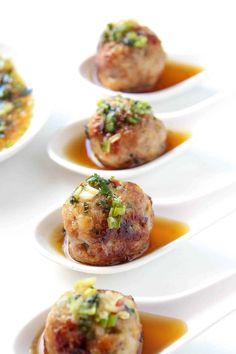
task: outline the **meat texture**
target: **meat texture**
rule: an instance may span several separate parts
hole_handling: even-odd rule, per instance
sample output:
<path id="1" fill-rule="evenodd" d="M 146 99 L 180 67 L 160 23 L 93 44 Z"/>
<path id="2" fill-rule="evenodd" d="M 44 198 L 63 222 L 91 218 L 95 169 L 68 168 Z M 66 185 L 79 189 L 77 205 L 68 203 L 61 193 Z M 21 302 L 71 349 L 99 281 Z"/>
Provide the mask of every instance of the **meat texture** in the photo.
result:
<path id="1" fill-rule="evenodd" d="M 106 29 L 102 35 L 98 47 L 96 58 L 96 65 L 97 75 L 102 84 L 106 87 L 114 91 L 131 92 L 143 92 L 151 90 L 155 85 L 159 78 L 165 66 L 166 56 L 161 44 L 160 39 L 147 27 L 139 25 L 137 22 L 128 20 L 113 24 L 108 24 Z"/>
<path id="2" fill-rule="evenodd" d="M 132 297 L 124 295 L 118 292 L 107 290 L 98 290 L 88 284 L 80 286 L 85 282 L 89 283 L 93 279 L 86 279 L 79 282 L 75 289 L 63 295 L 55 304 L 52 308 L 48 316 L 44 332 L 44 340 L 45 354 L 126 354 L 141 354 L 142 350 L 143 334 L 142 327 L 136 305 Z"/>
<path id="3" fill-rule="evenodd" d="M 88 264 L 100 266 L 117 264 L 130 261 L 142 255 L 149 247 L 150 232 L 153 225 L 153 216 L 152 201 L 137 184 L 129 182 L 121 182 L 113 178 L 107 180 L 95 174 L 80 184 L 73 194 L 65 203 L 62 210 L 63 220 L 68 242 L 68 251 L 71 257 L 77 261 Z"/>
<path id="4" fill-rule="evenodd" d="M 114 97 L 101 100 L 98 104 L 98 109 L 90 119 L 86 127 L 87 135 L 90 141 L 92 151 L 98 160 L 106 167 L 114 169 L 122 169 L 129 168 L 141 165 L 154 159 L 161 155 L 165 152 L 167 135 L 167 131 L 163 123 L 158 119 L 153 116 L 151 107 L 147 102 L 141 101 L 137 101 L 119 96 Z"/>

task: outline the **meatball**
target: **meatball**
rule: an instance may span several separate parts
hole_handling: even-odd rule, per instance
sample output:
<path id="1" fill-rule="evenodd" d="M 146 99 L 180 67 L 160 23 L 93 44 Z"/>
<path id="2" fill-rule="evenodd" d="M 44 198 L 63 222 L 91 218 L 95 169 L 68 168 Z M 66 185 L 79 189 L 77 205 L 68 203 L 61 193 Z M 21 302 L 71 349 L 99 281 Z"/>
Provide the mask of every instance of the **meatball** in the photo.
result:
<path id="1" fill-rule="evenodd" d="M 139 186 L 134 183 L 128 182 L 121 182 L 113 178 L 107 179 L 102 178 L 96 174 L 94 174 L 81 183 L 74 192 L 72 196 L 65 202 L 62 212 L 68 247 L 68 254 L 75 260 L 83 263 L 100 266 L 117 264 L 130 261 L 142 255 L 149 248 L 150 234 L 153 224 L 153 212 L 151 199 L 142 190 Z"/>
<path id="2" fill-rule="evenodd" d="M 135 302 L 131 296 L 125 296 L 118 292 L 107 290 L 98 290 L 93 287 L 94 279 L 88 278 L 77 283 L 72 291 L 65 293 L 55 304 L 52 308 L 48 316 L 44 332 L 44 340 L 45 354 L 72 354 L 76 353 L 85 354 L 141 354 L 142 350 L 143 333 L 138 311 Z"/>
<path id="3" fill-rule="evenodd" d="M 141 101 L 137 101 L 120 96 L 116 96 L 99 101 L 97 111 L 90 119 L 86 127 L 87 136 L 90 141 L 92 151 L 98 160 L 106 167 L 114 169 L 122 169 L 134 167 L 143 164 L 156 158 L 165 152 L 167 133 L 165 126 L 161 121 L 153 116 L 151 107 L 147 102 Z"/>
<path id="4" fill-rule="evenodd" d="M 129 20 L 112 24 L 108 24 L 106 29 L 102 35 L 98 46 L 96 58 L 96 68 L 98 78 L 104 86 L 115 91 L 132 92 L 144 92 L 152 89 L 158 80 L 165 66 L 166 56 L 159 39 L 149 28 L 140 25 L 134 21 Z"/>

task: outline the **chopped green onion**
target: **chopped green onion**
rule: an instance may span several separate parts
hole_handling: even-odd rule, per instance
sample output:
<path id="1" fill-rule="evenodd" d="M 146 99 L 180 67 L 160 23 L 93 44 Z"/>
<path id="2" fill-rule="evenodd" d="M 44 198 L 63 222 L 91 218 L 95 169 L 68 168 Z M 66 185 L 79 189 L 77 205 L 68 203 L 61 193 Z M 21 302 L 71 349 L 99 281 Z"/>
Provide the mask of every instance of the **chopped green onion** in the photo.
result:
<path id="1" fill-rule="evenodd" d="M 109 229 L 118 229 L 120 227 L 121 223 L 121 219 L 116 217 L 111 216 L 110 215 L 107 219 Z"/>
<path id="2" fill-rule="evenodd" d="M 104 129 L 106 133 L 114 133 L 115 131 L 115 113 L 114 111 L 110 111 L 106 116 L 105 118 Z"/>
<path id="3" fill-rule="evenodd" d="M 99 318 L 99 323 L 101 326 L 105 328 L 106 326 L 107 328 L 108 318 L 101 318 L 100 320 Z"/>
<path id="4" fill-rule="evenodd" d="M 127 117 L 127 121 L 131 124 L 137 124 L 138 123 L 140 119 L 137 117 Z"/>
<path id="5" fill-rule="evenodd" d="M 97 291 L 95 288 L 89 288 L 87 289 L 86 289 L 83 295 L 84 296 L 89 298 L 90 297 L 94 297 L 92 296 L 96 295 Z"/>
<path id="6" fill-rule="evenodd" d="M 82 279 L 78 281 L 74 284 L 74 288 L 76 291 L 80 291 L 84 289 L 90 288 L 95 284 L 96 280 L 96 278 L 95 277 L 92 277 L 88 278 Z"/>
<path id="7" fill-rule="evenodd" d="M 121 205 L 123 206 L 112 208 L 111 207 L 112 215 L 115 216 L 121 216 L 125 214 L 126 209 L 125 205 Z"/>
<path id="8" fill-rule="evenodd" d="M 132 45 L 136 48 L 142 48 L 146 45 L 147 41 L 147 37 L 143 36 L 139 36 L 139 38 L 135 40 L 134 44 Z"/>
<path id="9" fill-rule="evenodd" d="M 114 314 L 110 314 L 110 315 L 107 322 L 107 326 L 108 328 L 115 327 L 116 324 L 118 319 L 118 316 Z"/>
<path id="10" fill-rule="evenodd" d="M 134 112 L 141 113 L 149 113 L 151 111 L 151 107 L 149 103 L 145 101 L 135 101 L 133 107 Z"/>
<path id="11" fill-rule="evenodd" d="M 86 179 L 86 182 L 90 185 L 96 188 L 98 188 L 101 194 L 110 197 L 112 197 L 112 193 L 108 186 L 108 181 L 105 179 L 101 177 L 97 174 L 96 173 Z"/>
<path id="12" fill-rule="evenodd" d="M 101 147 L 103 151 L 103 152 L 108 153 L 110 152 L 110 147 L 111 145 L 109 140 L 108 139 L 104 139 L 101 145 Z"/>
<path id="13" fill-rule="evenodd" d="M 78 187 L 77 187 L 73 194 L 73 197 L 78 200 L 79 199 L 79 195 L 80 195 L 83 189 L 83 188 L 84 187 L 80 186 Z"/>
<path id="14" fill-rule="evenodd" d="M 92 316 L 96 314 L 97 307 L 95 302 L 91 307 L 90 304 L 84 303 L 82 303 L 79 309 L 79 314 L 82 315 Z"/>

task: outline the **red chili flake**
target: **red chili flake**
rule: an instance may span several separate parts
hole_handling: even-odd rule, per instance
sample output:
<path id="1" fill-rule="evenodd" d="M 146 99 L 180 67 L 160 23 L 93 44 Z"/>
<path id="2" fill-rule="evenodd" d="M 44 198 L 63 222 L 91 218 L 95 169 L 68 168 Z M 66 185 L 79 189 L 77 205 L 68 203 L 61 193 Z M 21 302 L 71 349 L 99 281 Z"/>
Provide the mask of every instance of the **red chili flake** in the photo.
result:
<path id="1" fill-rule="evenodd" d="M 115 185 L 117 186 L 121 186 L 122 185 L 120 181 L 114 178 L 111 178 L 111 182 Z"/>
<path id="2" fill-rule="evenodd" d="M 124 305 L 124 300 L 120 299 L 115 303 L 117 304 L 115 305 L 119 307 Z"/>

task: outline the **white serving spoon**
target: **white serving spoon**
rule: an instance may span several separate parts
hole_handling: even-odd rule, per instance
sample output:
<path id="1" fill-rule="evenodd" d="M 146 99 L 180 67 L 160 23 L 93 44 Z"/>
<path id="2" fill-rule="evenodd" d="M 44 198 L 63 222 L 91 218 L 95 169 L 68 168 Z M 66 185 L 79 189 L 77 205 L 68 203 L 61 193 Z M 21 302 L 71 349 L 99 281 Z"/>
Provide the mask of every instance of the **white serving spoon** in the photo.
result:
<path id="1" fill-rule="evenodd" d="M 70 142 L 84 134 L 85 125 L 88 120 L 86 119 L 73 122 L 57 131 L 50 141 L 48 147 L 48 154 L 53 161 L 67 169 L 83 175 L 88 176 L 94 173 L 97 173 L 104 177 L 109 177 L 115 174 L 116 178 L 122 178 L 127 179 L 133 176 L 135 176 L 148 173 L 154 169 L 157 169 L 164 164 L 172 160 L 182 152 L 188 148 L 192 141 L 194 134 L 194 128 L 199 119 L 196 114 L 190 115 L 184 114 L 182 115 L 176 116 L 171 119 L 167 119 L 165 123 L 167 129 L 178 132 L 186 132 L 190 134 L 188 139 L 170 151 L 165 153 L 161 156 L 152 161 L 137 167 L 127 169 L 105 170 L 87 167 L 73 161 L 68 157 L 65 151 L 66 148 Z M 92 160 L 96 159 L 91 151 L 91 158 Z"/>
<path id="2" fill-rule="evenodd" d="M 158 258 L 162 256 L 166 253 L 172 250 L 182 242 L 187 240 L 201 231 L 205 229 L 232 211 L 232 206 L 229 202 L 229 196 L 221 193 L 218 199 L 214 195 L 199 201 L 195 204 L 191 204 L 161 205 L 155 200 L 153 205 L 154 213 L 160 217 L 183 222 L 189 226 L 189 231 L 182 236 L 152 252 L 130 262 L 122 264 L 110 266 L 93 266 L 80 263 L 59 253 L 52 245 L 51 238 L 52 233 L 58 225 L 62 225 L 62 218 L 61 213 L 62 205 L 53 209 L 42 216 L 35 228 L 34 234 L 36 246 L 41 254 L 52 261 L 66 268 L 85 273 L 106 275 L 129 271 L 143 266 L 148 267 L 148 275 L 155 277 L 155 270 L 158 265 Z M 131 277 L 131 282 L 133 273 L 129 272 L 125 277 Z"/>
<path id="3" fill-rule="evenodd" d="M 183 321 L 187 324 L 187 332 L 173 343 L 160 352 L 163 354 L 168 354 L 173 352 L 206 330 L 228 314 L 236 310 L 236 273 L 234 272 L 220 277 L 212 283 L 180 293 L 170 296 L 143 298 L 134 298 L 140 311 L 153 314 L 179 319 Z M 17 336 L 14 342 L 14 354 L 27 354 L 31 345 L 33 340 L 45 324 L 46 319 L 49 309 L 47 309 L 35 317 L 27 324 L 22 329 Z M 39 342 L 39 354 L 43 354 L 43 344 L 41 339 Z"/>
<path id="4" fill-rule="evenodd" d="M 183 55 L 173 55 L 175 54 L 169 56 L 169 59 L 184 64 L 188 64 L 192 65 L 203 66 L 204 70 L 193 76 L 177 84 L 165 89 L 160 90 L 160 91 L 144 93 L 126 93 L 114 91 L 104 87 L 99 81 L 96 76 L 95 59 L 95 55 L 90 56 L 81 63 L 79 67 L 79 74 L 85 85 L 91 89 L 96 93 L 101 96 L 106 95 L 123 94 L 131 98 L 138 100 L 146 100 L 152 102 L 170 98 L 178 94 L 184 93 L 185 91 L 189 90 L 205 79 L 209 74 L 209 70 L 200 59 L 195 56 Z"/>

